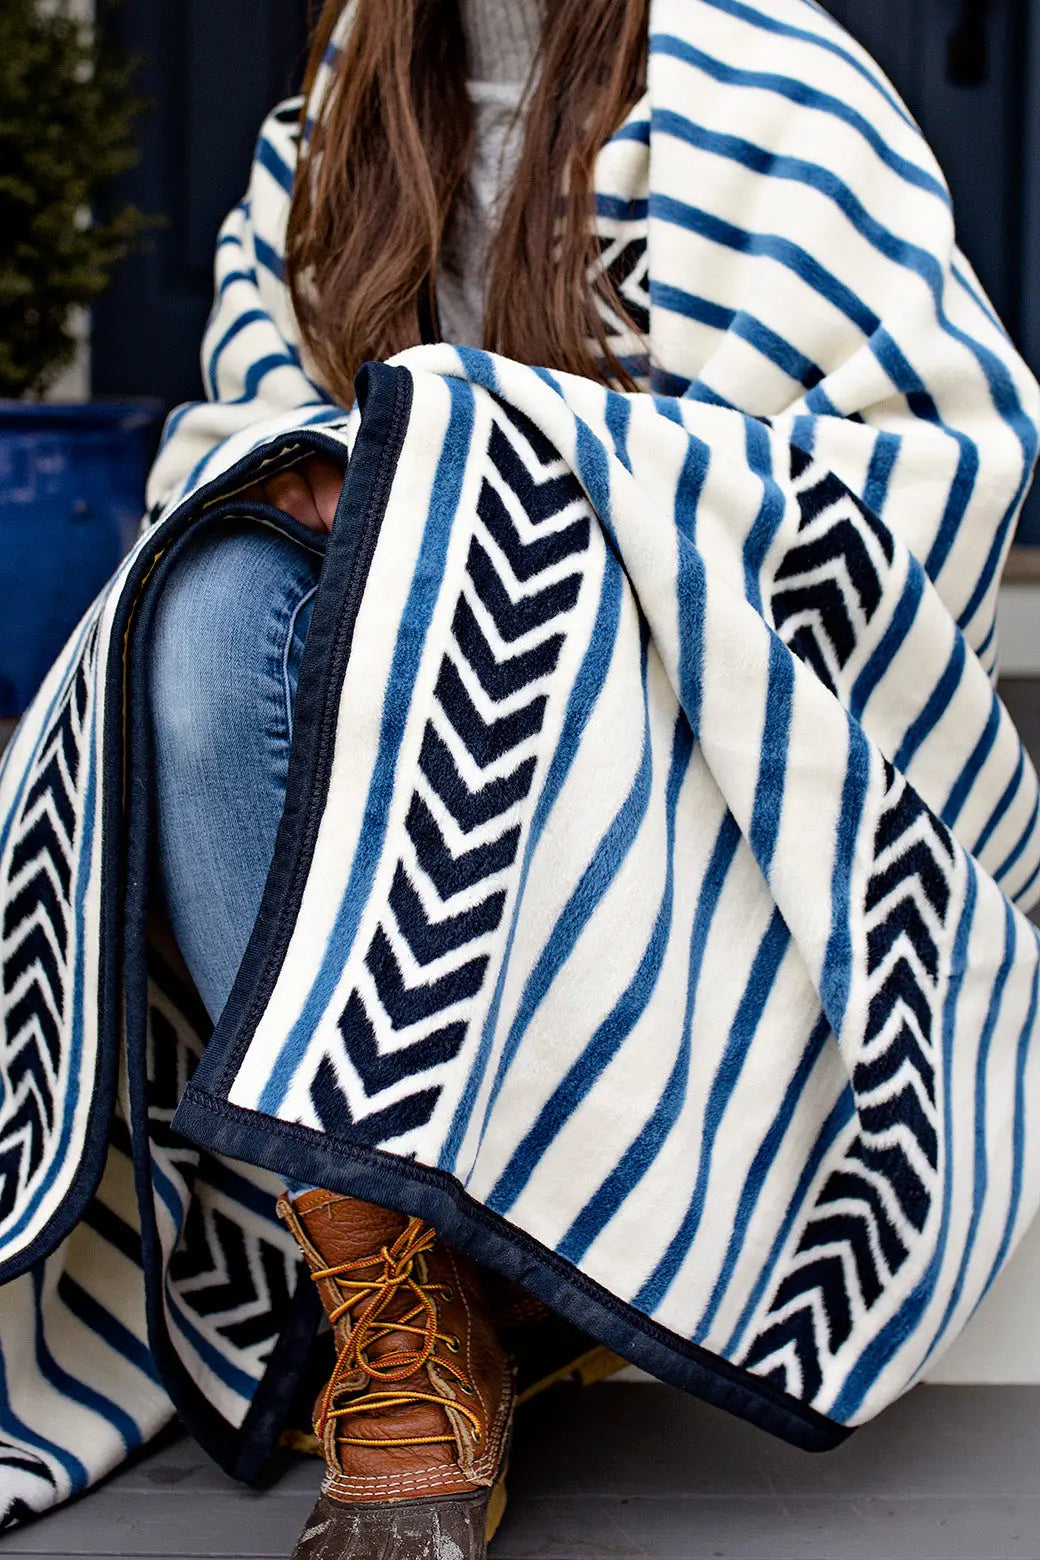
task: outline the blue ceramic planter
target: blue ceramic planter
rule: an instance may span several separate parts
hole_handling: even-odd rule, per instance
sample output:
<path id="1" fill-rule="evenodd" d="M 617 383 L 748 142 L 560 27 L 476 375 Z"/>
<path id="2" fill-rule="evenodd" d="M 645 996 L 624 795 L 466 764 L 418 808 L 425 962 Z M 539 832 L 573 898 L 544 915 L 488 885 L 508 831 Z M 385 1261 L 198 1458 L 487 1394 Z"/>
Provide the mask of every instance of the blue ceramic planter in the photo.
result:
<path id="1" fill-rule="evenodd" d="M 0 718 L 23 712 L 71 631 L 132 544 L 142 512 L 145 475 L 161 407 L 156 401 L 68 404 L 0 402 Z"/>

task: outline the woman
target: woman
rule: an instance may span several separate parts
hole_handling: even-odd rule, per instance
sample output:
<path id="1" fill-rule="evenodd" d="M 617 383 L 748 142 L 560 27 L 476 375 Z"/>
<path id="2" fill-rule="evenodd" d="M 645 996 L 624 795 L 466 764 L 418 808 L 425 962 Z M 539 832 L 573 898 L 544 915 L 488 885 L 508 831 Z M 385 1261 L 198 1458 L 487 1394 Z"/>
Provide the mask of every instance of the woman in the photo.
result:
<path id="1" fill-rule="evenodd" d="M 537 0 L 332 0 L 317 31 L 306 106 L 279 109 L 262 131 L 249 194 L 224 227 L 203 364 L 210 401 L 175 413 L 151 480 L 152 527 L 51 675 L 0 776 L 8 1047 L 27 1055 L 29 977 L 47 978 L 59 1088 L 4 1210 L 5 1392 L 13 1517 L 85 1485 L 176 1408 L 225 1468 L 253 1478 L 284 1422 L 316 1318 L 292 1257 L 301 1250 L 337 1345 L 315 1412 L 327 1478 L 296 1555 L 481 1553 L 501 1514 L 515 1388 L 501 1329 L 507 1307 L 558 1316 L 625 1358 L 814 1450 L 832 1445 L 913 1383 L 977 1305 L 1035 1208 L 1037 940 L 1024 916 L 1040 876 L 1037 782 L 991 685 L 995 588 L 1036 454 L 1037 390 L 956 249 L 945 186 L 914 124 L 862 51 L 807 0 L 566 0 L 543 11 Z M 120 1252 L 141 1283 L 146 1316 L 126 1287 L 118 1316 L 96 1274 Z M 105 1340 L 108 1355 L 72 1368 L 62 1342 L 75 1322 Z M 65 831 L 38 880 L 44 816 Z M 490 1269 L 524 1288 L 490 1294 Z M 53 1392 L 77 1411 L 55 1429 Z"/>

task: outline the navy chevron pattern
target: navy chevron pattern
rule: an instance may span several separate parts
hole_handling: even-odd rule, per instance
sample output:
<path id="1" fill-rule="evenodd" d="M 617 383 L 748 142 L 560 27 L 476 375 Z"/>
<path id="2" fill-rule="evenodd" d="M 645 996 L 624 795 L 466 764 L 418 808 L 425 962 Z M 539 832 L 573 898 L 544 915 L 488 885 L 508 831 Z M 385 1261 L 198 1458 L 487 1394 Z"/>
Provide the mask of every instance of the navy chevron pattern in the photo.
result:
<path id="1" fill-rule="evenodd" d="M 868 1015 L 862 1046 L 850 1079 L 855 1105 L 855 1127 L 837 1165 L 830 1171 L 802 1228 L 786 1272 L 775 1288 L 766 1317 L 745 1356 L 745 1364 L 810 1402 L 819 1394 L 828 1362 L 851 1338 L 860 1314 L 874 1306 L 906 1262 L 929 1218 L 939 1166 L 936 1078 L 941 1015 L 941 946 L 948 940 L 954 851 L 949 835 L 890 764 L 885 767 L 886 790 L 874 831 L 874 861 L 864 889 Z"/>
<path id="2" fill-rule="evenodd" d="M 72 899 L 78 830 L 83 813 L 84 749 L 91 736 L 90 708 L 99 629 L 95 618 L 39 743 L 9 842 L 9 854 L 0 897 L 4 909 L 0 925 L 0 1008 L 3 1016 L 1 1065 L 4 1085 L 0 1117 L 0 1224 L 9 1217 L 27 1186 L 38 1178 L 58 1148 L 63 1118 L 59 1103 L 62 1085 L 63 1048 L 75 974 L 69 963 L 75 906 Z"/>
<path id="3" fill-rule="evenodd" d="M 148 1070 L 148 1131 L 150 1150 L 168 1193 L 176 1193 L 178 1218 L 165 1234 L 168 1250 L 163 1298 L 171 1342 L 190 1376 L 197 1373 L 198 1338 L 232 1362 L 232 1369 L 259 1379 L 287 1315 L 296 1280 L 297 1253 L 291 1238 L 272 1218 L 257 1218 L 255 1193 L 241 1186 L 245 1201 L 239 1200 L 240 1180 L 222 1175 L 219 1161 L 188 1143 L 172 1126 L 173 1115 L 201 1057 L 213 1026 L 190 982 L 174 971 L 153 943 L 149 951 Z M 228 1387 L 223 1407 L 230 1418 L 241 1417 L 235 1388 Z"/>
<path id="4" fill-rule="evenodd" d="M 460 774 L 449 747 L 431 725 L 425 733 L 420 758 L 420 769 L 432 790 L 450 811 L 463 833 L 467 834 L 511 811 L 528 794 L 535 767 L 535 759 L 527 758 L 505 776 L 490 779 L 474 787 Z"/>
<path id="5" fill-rule="evenodd" d="M 797 447 L 791 449 L 791 479 L 799 514 L 797 539 L 785 552 L 774 574 L 770 605 L 772 617 L 780 636 L 832 691 L 883 598 L 882 568 L 893 560 L 891 536 L 861 500 L 832 473 Z"/>
<path id="6" fill-rule="evenodd" d="M 439 978 L 411 983 L 405 977 L 388 937 L 381 927 L 376 929 L 366 960 L 380 1005 L 396 1032 L 422 1023 L 476 995 L 482 984 L 488 961 L 482 955 L 459 964 Z"/>
<path id="7" fill-rule="evenodd" d="M 502 701 L 555 670 L 563 637 L 552 633 L 529 650 L 511 655 L 501 655 L 493 648 L 476 618 L 468 601 L 463 596 L 457 604 L 453 631 L 461 656 L 474 672 L 483 691 L 495 702 Z"/>
<path id="8" fill-rule="evenodd" d="M 609 276 L 628 318 L 639 334 L 644 336 L 649 332 L 650 320 L 649 256 L 644 224 L 626 223 L 619 235 L 600 234 L 599 268 Z M 608 340 L 615 349 L 623 351 L 630 335 L 630 328 L 623 319 L 602 300 L 596 300 L 607 330 Z"/>
<path id="9" fill-rule="evenodd" d="M 503 640 L 510 643 L 544 626 L 571 609 L 575 603 L 580 585 L 579 577 L 571 576 L 532 592 L 513 598 L 497 567 L 484 547 L 474 540 L 471 544 L 468 571 L 478 598 L 493 619 L 496 630 Z"/>
<path id="10" fill-rule="evenodd" d="M 0 1507 L 0 1532 L 13 1528 L 30 1519 L 57 1499 L 57 1480 L 44 1460 L 25 1448 L 0 1442 L 0 1477 L 3 1481 L 2 1488 L 5 1492 Z M 34 1499 L 26 1499 L 33 1485 L 37 1486 Z"/>
<path id="11" fill-rule="evenodd" d="M 341 1031 L 352 1061 L 368 1095 L 373 1095 L 393 1086 L 412 1075 L 454 1060 L 465 1040 L 466 1026 L 463 1022 L 452 1023 L 397 1051 L 380 1052 L 375 1031 L 360 995 L 354 990 L 340 1021 Z M 327 1106 L 336 1101 L 335 1093 L 326 1088 L 321 1092 Z"/>
<path id="12" fill-rule="evenodd" d="M 184 1090 L 193 1075 L 212 1027 L 192 987 L 172 970 L 154 946 L 148 951 L 149 997 L 147 1037 L 148 1126 L 151 1151 L 162 1159 L 165 1171 L 190 1180 L 197 1162 L 197 1153 L 172 1127 L 172 1118 Z"/>
<path id="13" fill-rule="evenodd" d="M 436 1088 L 417 1091 L 390 1105 L 369 1111 L 359 1117 L 355 1116 L 330 1059 L 323 1056 L 310 1087 L 311 1103 L 322 1130 L 327 1136 L 374 1144 L 390 1141 L 426 1124 L 432 1114 L 440 1091 Z M 344 1036 L 349 1046 L 351 1037 L 345 1032 Z"/>
<path id="14" fill-rule="evenodd" d="M 196 1195 L 190 1203 L 180 1242 L 170 1260 L 167 1280 L 182 1313 L 187 1311 L 211 1340 L 225 1340 L 238 1354 L 248 1354 L 256 1368 L 263 1364 L 272 1349 L 291 1300 L 296 1280 L 296 1264 L 284 1241 L 265 1239 L 228 1213 L 228 1204 L 217 1205 Z"/>
<path id="15" fill-rule="evenodd" d="M 338 1024 L 344 1050 L 337 1066 L 327 1055 L 320 1060 L 310 1087 L 310 1103 L 324 1130 L 380 1143 L 428 1122 L 442 1089 L 436 1075 L 458 1056 L 467 1038 L 469 1013 L 487 981 L 489 940 L 501 923 L 507 901 L 500 877 L 515 861 L 521 835 L 520 813 L 530 794 L 538 759 L 532 748 L 542 729 L 548 699 L 539 686 L 555 668 L 582 582 L 581 560 L 590 543 L 589 507 L 579 484 L 537 430 L 519 414 L 503 407 L 492 419 L 462 590 L 454 607 L 451 643 L 441 662 L 419 754 L 419 781 L 408 808 L 407 833 L 413 851 L 396 863 L 385 919 L 374 931 L 364 961 L 368 979 L 350 993 Z M 363 1105 L 350 1106 L 350 1086 L 339 1071 L 346 1062 Z M 384 1106 L 377 1101 L 388 1088 L 396 1097 Z M 421 1080 L 411 1092 L 401 1094 L 409 1080 Z"/>
<path id="16" fill-rule="evenodd" d="M 494 931 L 500 922 L 505 900 L 504 891 L 492 892 L 476 906 L 438 920 L 429 918 L 419 893 L 399 862 L 390 894 L 390 905 L 401 933 L 417 963 L 424 966 L 430 964 L 470 942 Z"/>
<path id="17" fill-rule="evenodd" d="M 519 826 L 506 829 L 492 842 L 454 851 L 445 838 L 429 808 L 419 795 L 412 798 L 407 820 L 407 829 L 416 854 L 418 864 L 444 900 L 456 892 L 471 888 L 508 867 L 515 858 L 520 836 Z M 413 935 L 420 936 L 420 930 L 413 924 Z"/>
<path id="18" fill-rule="evenodd" d="M 442 666 L 436 687 L 436 695 L 454 729 L 478 763 L 488 765 L 503 752 L 510 751 L 527 739 L 536 735 L 541 728 L 546 702 L 545 696 L 539 696 L 514 712 L 486 720 L 481 714 L 453 662 L 446 660 Z"/>

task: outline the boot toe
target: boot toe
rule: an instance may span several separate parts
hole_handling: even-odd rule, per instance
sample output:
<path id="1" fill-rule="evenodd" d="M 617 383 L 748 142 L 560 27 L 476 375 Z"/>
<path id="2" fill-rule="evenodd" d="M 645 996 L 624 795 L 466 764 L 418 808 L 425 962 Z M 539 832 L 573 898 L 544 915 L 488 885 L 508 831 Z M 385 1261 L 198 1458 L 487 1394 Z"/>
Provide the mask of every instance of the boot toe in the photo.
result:
<path id="1" fill-rule="evenodd" d="M 471 1493 L 413 1501 L 346 1504 L 322 1495 L 316 1504 L 293 1551 L 292 1560 L 486 1560 L 491 1490 L 481 1490 Z"/>

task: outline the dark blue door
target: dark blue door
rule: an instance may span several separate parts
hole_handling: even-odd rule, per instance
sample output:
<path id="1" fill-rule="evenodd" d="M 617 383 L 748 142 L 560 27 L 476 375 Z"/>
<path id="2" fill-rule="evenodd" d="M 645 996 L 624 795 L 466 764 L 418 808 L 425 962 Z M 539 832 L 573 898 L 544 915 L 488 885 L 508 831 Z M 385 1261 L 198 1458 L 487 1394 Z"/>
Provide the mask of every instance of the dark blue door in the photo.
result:
<path id="1" fill-rule="evenodd" d="M 146 212 L 160 214 L 167 224 L 150 238 L 146 251 L 125 262 L 112 289 L 95 310 L 93 332 L 93 388 L 98 395 L 149 394 L 172 404 L 201 394 L 197 353 L 211 298 L 214 241 L 220 221 L 243 193 L 256 131 L 267 110 L 298 86 L 306 46 L 307 0 L 133 0 L 114 8 L 110 26 L 127 52 L 142 57 L 139 87 L 151 100 L 152 110 L 141 124 L 142 161 L 123 182 L 123 194 Z"/>
<path id="2" fill-rule="evenodd" d="M 827 9 L 862 42 L 887 72 L 923 128 L 947 176 L 953 197 L 959 240 L 1008 329 L 1036 373 L 1040 373 L 1040 171 L 1037 154 L 1040 131 L 1040 4 L 1035 0 L 828 0 Z M 1040 487 L 1030 495 L 1018 532 L 1018 540 L 1040 544 Z"/>
<path id="3" fill-rule="evenodd" d="M 946 175 L 953 195 L 959 240 L 1005 323 L 1014 331 L 1018 324 L 1022 205 L 1022 115 L 1024 71 L 1023 33 L 1026 6 L 1018 0 L 828 0 L 827 9 L 858 38 L 886 71 L 922 127 Z"/>

